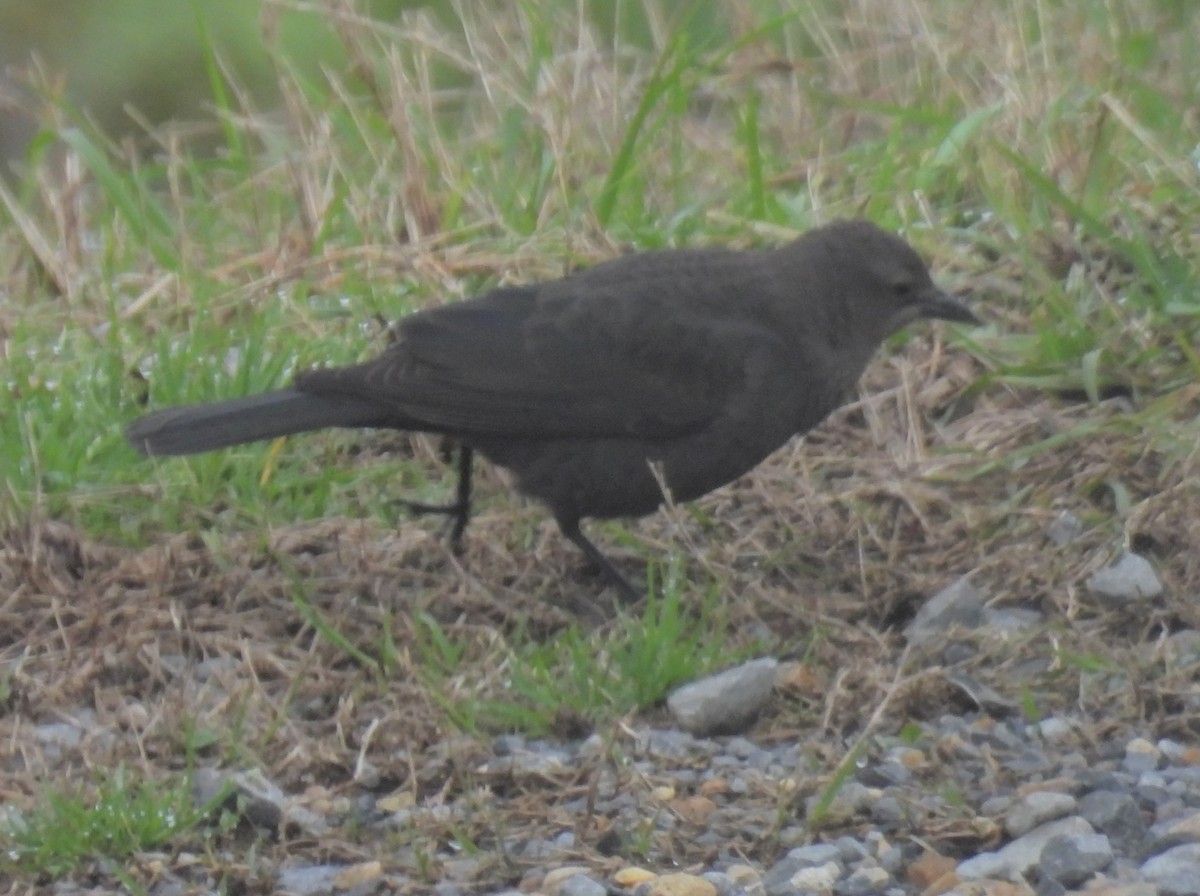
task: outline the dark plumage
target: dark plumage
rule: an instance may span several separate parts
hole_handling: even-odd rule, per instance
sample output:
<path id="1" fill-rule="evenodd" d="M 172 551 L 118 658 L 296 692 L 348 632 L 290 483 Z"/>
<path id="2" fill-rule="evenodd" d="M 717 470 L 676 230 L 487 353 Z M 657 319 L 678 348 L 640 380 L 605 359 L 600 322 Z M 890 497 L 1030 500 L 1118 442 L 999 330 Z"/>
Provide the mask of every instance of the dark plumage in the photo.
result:
<path id="1" fill-rule="evenodd" d="M 463 476 L 469 475 L 471 448 L 515 474 L 517 489 L 547 505 L 564 534 L 600 565 L 627 597 L 634 589 L 579 530 L 580 519 L 645 515 L 663 503 L 663 492 L 650 464 L 660 469 L 673 501 L 691 500 L 742 475 L 794 435 L 811 429 L 844 400 L 883 339 L 918 317 L 975 323 L 974 314 L 935 286 L 924 263 L 904 241 L 865 221 L 842 221 L 821 227 L 774 251 L 744 252 L 715 248 L 631 254 L 551 282 L 495 289 L 475 299 L 419 311 L 398 323 L 399 339 L 376 358 L 358 365 L 306 371 L 288 389 L 216 403 L 172 408 L 147 415 L 127 428 L 130 444 L 149 455 L 186 454 L 327 427 L 383 427 L 445 434 L 464 446 Z M 455 506 L 457 537 L 466 523 L 470 480 L 463 479 Z"/>

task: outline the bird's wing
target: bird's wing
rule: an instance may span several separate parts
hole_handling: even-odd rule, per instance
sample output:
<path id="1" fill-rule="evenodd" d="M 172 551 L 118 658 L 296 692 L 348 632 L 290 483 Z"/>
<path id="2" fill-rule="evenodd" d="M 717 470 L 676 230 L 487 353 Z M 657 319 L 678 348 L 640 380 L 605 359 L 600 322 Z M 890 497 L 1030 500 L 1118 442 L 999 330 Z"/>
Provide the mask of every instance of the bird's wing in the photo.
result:
<path id="1" fill-rule="evenodd" d="M 306 392 L 365 400 L 387 407 L 400 426 L 454 434 L 519 438 L 673 438 L 699 431 L 722 413 L 731 397 L 746 390 L 751 367 L 761 369 L 762 354 L 779 351 L 777 339 L 767 327 L 731 317 L 684 313 L 672 303 L 669 314 L 644 295 L 610 294 L 594 290 L 573 294 L 570 279 L 550 285 L 498 289 L 480 298 L 417 313 L 400 324 L 398 341 L 378 358 L 352 367 L 316 370 L 297 378 L 296 387 Z"/>

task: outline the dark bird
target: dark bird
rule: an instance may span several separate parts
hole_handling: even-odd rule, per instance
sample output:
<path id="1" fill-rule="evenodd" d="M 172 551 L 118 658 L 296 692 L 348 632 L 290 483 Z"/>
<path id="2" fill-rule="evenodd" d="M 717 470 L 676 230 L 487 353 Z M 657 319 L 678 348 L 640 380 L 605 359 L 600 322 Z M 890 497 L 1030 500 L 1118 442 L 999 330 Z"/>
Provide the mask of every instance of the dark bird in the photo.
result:
<path id="1" fill-rule="evenodd" d="M 917 318 L 978 323 L 966 306 L 935 287 L 927 267 L 908 243 L 864 220 L 832 222 L 772 251 L 756 252 L 710 248 L 634 253 L 549 282 L 497 288 L 477 298 L 413 313 L 397 324 L 398 339 L 373 360 L 351 366 L 315 369 L 298 375 L 290 388 L 216 403 L 174 407 L 141 417 L 126 430 L 129 443 L 148 456 L 188 454 L 328 427 L 380 427 L 443 434 L 460 446 L 457 502 L 445 507 L 414 506 L 452 514 L 457 543 L 469 516 L 471 451 L 514 473 L 516 489 L 548 506 L 560 528 L 628 599 L 638 593 L 579 528 L 582 518 L 636 517 L 652 513 L 668 496 L 678 502 L 693 500 L 747 472 L 793 436 L 810 430 L 845 400 L 882 340 Z"/>

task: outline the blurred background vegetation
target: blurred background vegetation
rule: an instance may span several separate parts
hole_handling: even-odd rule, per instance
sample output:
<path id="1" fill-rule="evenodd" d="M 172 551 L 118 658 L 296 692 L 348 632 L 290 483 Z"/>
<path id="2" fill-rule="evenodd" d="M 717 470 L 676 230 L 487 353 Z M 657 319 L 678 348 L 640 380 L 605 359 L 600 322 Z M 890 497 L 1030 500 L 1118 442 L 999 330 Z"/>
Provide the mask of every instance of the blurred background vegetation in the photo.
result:
<path id="1" fill-rule="evenodd" d="M 322 68 L 345 69 L 345 48 L 329 28 L 328 8 L 343 7 L 361 17 L 396 22 L 404 11 L 421 7 L 449 30 L 462 28 L 454 2 L 413 0 L 316 0 L 310 3 L 274 0 L 31 0 L 0 1 L 0 160 L 19 159 L 39 128 L 29 111 L 28 84 L 35 83 L 92 119 L 102 131 L 115 137 L 135 137 L 150 126 L 173 122 L 186 126 L 194 147 L 212 143 L 218 137 L 211 113 L 210 53 L 214 51 L 229 80 L 245 88 L 259 109 L 270 109 L 280 99 L 272 53 L 288 60 L 301 78 L 316 77 Z M 664 24 L 653 21 L 645 5 L 589 0 L 581 6 L 602 36 L 635 47 L 648 48 Z M 720 35 L 718 3 L 708 0 L 688 4 L 687 14 L 671 24 L 685 28 L 694 46 L 711 42 Z M 460 86 L 464 76 L 449 65 L 434 68 L 441 86 Z"/>

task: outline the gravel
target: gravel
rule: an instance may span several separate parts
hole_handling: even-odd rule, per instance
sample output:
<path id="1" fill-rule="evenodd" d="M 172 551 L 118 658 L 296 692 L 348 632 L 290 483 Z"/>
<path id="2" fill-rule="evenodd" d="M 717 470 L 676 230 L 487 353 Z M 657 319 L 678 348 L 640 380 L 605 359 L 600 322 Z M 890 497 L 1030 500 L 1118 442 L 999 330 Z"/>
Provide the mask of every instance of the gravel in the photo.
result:
<path id="1" fill-rule="evenodd" d="M 599 770 L 594 790 L 562 805 L 563 827 L 551 836 L 505 843 L 506 854 L 524 868 L 517 886 L 482 888 L 472 882 L 482 868 L 481 859 L 449 853 L 435 857 L 444 879 L 431 890 L 444 896 L 525 892 L 564 896 L 803 896 L 809 894 L 912 896 L 926 891 L 936 874 L 940 893 L 990 892 L 992 883 L 1025 881 L 1039 894 L 1094 892 L 1200 894 L 1200 755 L 1185 745 L 1139 737 L 1066 749 L 1083 725 L 1069 718 L 1044 719 L 1034 724 L 975 715 L 946 715 L 924 726 L 918 742 L 952 755 L 953 761 L 937 764 L 925 750 L 879 738 L 873 751 L 855 765 L 853 775 L 828 793 L 818 787 L 798 800 L 785 798 L 808 761 L 796 741 L 757 743 L 744 736 L 701 738 L 672 728 L 633 728 L 627 760 L 651 781 L 670 811 L 635 797 L 605 770 L 603 745 L 596 735 L 570 743 L 497 737 L 480 773 L 503 776 L 550 775 L 570 765 L 592 764 Z M 669 856 L 657 854 L 653 837 L 644 838 L 639 864 L 616 859 L 602 868 L 577 863 L 579 835 L 568 820 L 585 811 L 610 820 L 615 855 L 625 854 L 629 831 L 691 838 L 711 856 L 708 865 L 662 875 L 645 869 L 669 867 Z M 302 896 L 336 892 L 384 893 L 407 883 L 377 867 L 324 865 L 289 868 L 278 877 L 279 889 Z M 360 799 L 355 816 L 382 831 L 407 828 L 424 812 L 437 811 L 447 818 L 466 817 L 468 802 L 452 800 L 433 808 L 411 807 L 395 812 L 364 811 Z M 930 818 L 961 826 L 961 849 L 925 850 Z M 279 790 L 244 773 L 228 776 L 228 784 L 260 805 Z M 775 831 L 780 848 L 774 859 L 758 865 L 744 861 L 745 845 Z M 221 776 L 209 771 L 202 776 L 207 794 L 222 784 Z M 588 845 L 601 849 L 596 836 L 583 834 Z M 287 814 L 285 796 L 276 814 Z"/>

